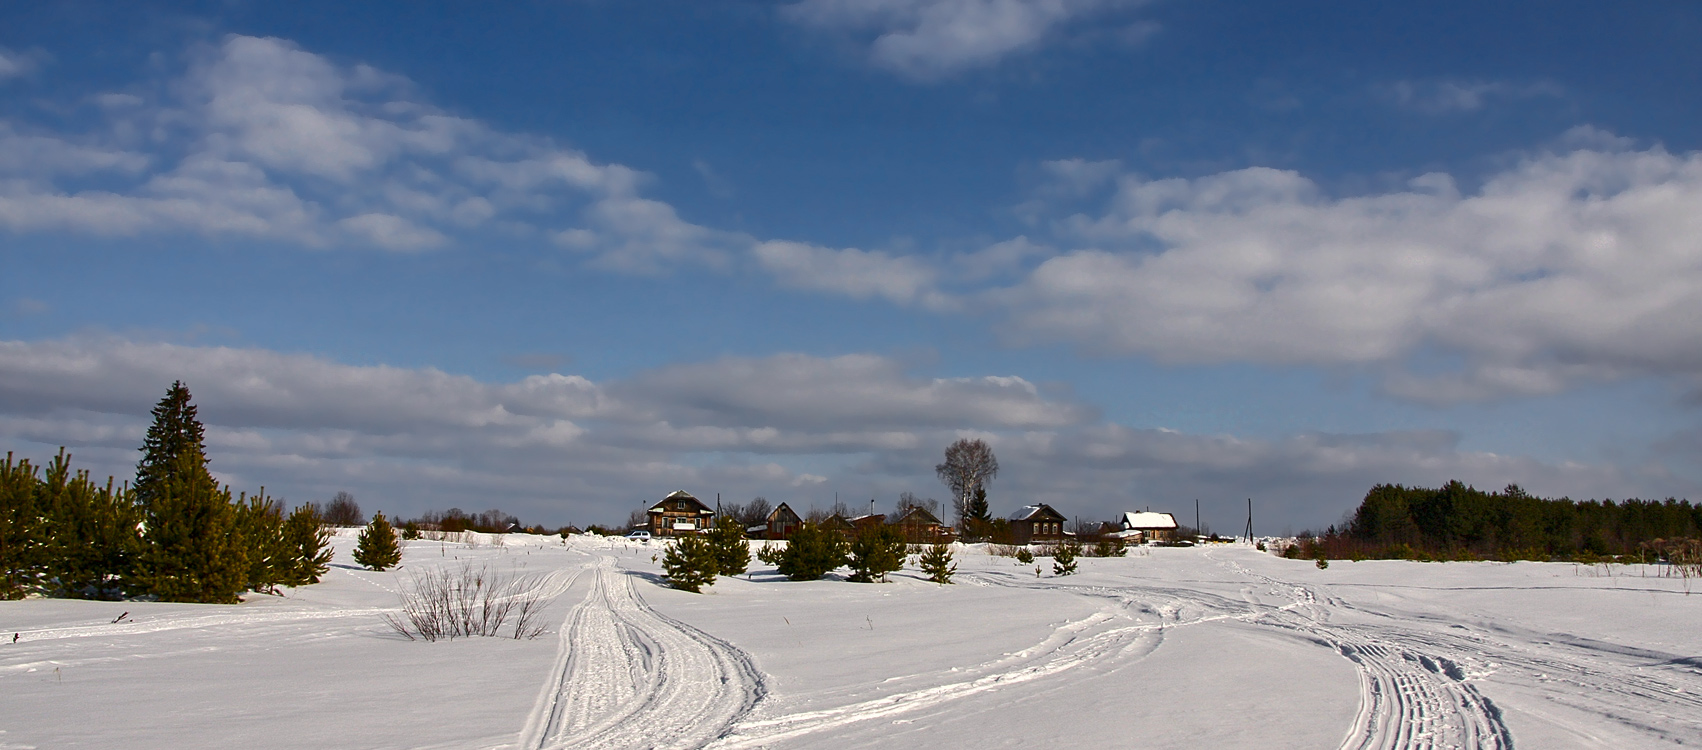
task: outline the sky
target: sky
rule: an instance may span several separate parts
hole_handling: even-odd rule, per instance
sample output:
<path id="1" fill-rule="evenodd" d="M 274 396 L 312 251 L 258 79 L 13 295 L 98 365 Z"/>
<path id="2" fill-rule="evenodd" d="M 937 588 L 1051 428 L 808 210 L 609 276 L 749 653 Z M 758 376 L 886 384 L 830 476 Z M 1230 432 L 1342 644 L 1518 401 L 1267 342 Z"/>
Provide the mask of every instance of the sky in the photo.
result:
<path id="1" fill-rule="evenodd" d="M 188 384 L 206 427 L 212 471 L 233 488 L 305 503 L 349 490 L 367 511 L 502 510 L 539 525 L 615 523 L 678 488 L 707 499 L 890 509 L 901 491 L 948 499 L 933 469 L 956 438 L 986 439 L 1001 462 L 988 499 L 998 515 L 1037 501 L 1086 520 L 1151 508 L 1236 533 L 1252 498 L 1256 531 L 1279 534 L 1338 522 L 1375 483 L 1468 484 L 1580 499 L 1702 497 L 1702 45 L 1702 5 L 1682 2 L 1291 3 L 1143 0 L 569 0 L 504 3 L 69 2 L 0 5 L 0 450 L 40 462 L 63 447 L 96 476 L 132 477 L 151 409 L 175 379 Z"/>

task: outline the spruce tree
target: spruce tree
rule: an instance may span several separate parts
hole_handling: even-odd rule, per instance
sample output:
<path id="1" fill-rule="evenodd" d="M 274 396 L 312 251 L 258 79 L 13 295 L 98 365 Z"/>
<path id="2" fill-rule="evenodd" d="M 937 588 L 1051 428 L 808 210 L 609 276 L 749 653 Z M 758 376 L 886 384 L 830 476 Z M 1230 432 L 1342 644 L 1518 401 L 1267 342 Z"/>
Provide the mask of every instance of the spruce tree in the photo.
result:
<path id="1" fill-rule="evenodd" d="M 291 565 L 290 575 L 286 583 L 291 586 L 302 586 L 319 582 L 321 576 L 327 572 L 333 553 L 329 546 L 330 530 L 323 525 L 312 504 L 304 504 L 297 507 L 283 523 L 283 536 L 290 551 Z"/>
<path id="2" fill-rule="evenodd" d="M 187 387 L 178 380 L 153 410 L 154 419 L 145 438 L 132 497 L 141 510 L 144 546 L 138 561 L 136 578 L 141 590 L 165 601 L 235 603 L 247 580 L 248 559 L 228 490 L 219 488 L 208 471 L 202 429 Z"/>
<path id="3" fill-rule="evenodd" d="M 885 581 L 888 573 L 901 569 L 907 550 L 907 545 L 902 534 L 891 525 L 879 524 L 862 530 L 851 543 L 849 549 L 849 565 L 852 569 L 851 581 L 860 582 Z"/>
<path id="4" fill-rule="evenodd" d="M 978 484 L 975 488 L 967 507 L 965 515 L 967 520 L 975 521 L 981 524 L 990 524 L 993 520 L 991 516 L 986 491 L 984 484 Z"/>
<path id="5" fill-rule="evenodd" d="M 1060 544 L 1054 554 L 1054 562 L 1053 569 L 1055 575 L 1062 576 L 1070 575 L 1076 572 L 1078 551 L 1076 545 L 1072 543 Z"/>
<path id="6" fill-rule="evenodd" d="M 179 459 L 192 451 L 199 459 L 195 471 L 206 473 L 204 429 L 197 417 L 197 409 L 191 401 L 191 395 L 183 381 L 175 381 L 164 398 L 157 404 L 152 413 L 153 421 L 146 434 L 132 492 L 136 503 L 145 506 L 154 501 L 163 486 L 174 479 L 179 471 Z"/>
<path id="7" fill-rule="evenodd" d="M 706 535 L 706 541 L 715 556 L 717 570 L 721 576 L 735 576 L 745 573 L 748 569 L 751 557 L 750 547 L 745 538 L 743 526 L 736 518 L 723 515 Z"/>
<path id="8" fill-rule="evenodd" d="M 153 482 L 149 492 L 150 500 L 142 507 L 143 549 L 138 562 L 137 580 L 141 590 L 166 602 L 236 603 L 247 581 L 248 561 L 228 491 L 217 487 L 205 468 L 205 461 L 197 446 L 179 454 L 174 464 L 161 466 L 164 480 Z"/>
<path id="9" fill-rule="evenodd" d="M 394 566 L 400 562 L 401 552 L 394 529 L 381 512 L 377 512 L 359 535 L 356 549 L 353 556 L 357 563 L 372 570 L 381 571 Z"/>
<path id="10" fill-rule="evenodd" d="M 692 534 L 681 537 L 664 552 L 663 565 L 670 583 L 674 588 L 698 594 L 703 586 L 713 585 L 716 579 L 719 563 L 715 549 L 701 536 Z"/>
<path id="11" fill-rule="evenodd" d="M 922 571 L 928 574 L 929 580 L 942 584 L 951 584 L 950 578 L 956 571 L 949 545 L 943 544 L 937 544 L 932 546 L 920 557 L 919 564 Z"/>

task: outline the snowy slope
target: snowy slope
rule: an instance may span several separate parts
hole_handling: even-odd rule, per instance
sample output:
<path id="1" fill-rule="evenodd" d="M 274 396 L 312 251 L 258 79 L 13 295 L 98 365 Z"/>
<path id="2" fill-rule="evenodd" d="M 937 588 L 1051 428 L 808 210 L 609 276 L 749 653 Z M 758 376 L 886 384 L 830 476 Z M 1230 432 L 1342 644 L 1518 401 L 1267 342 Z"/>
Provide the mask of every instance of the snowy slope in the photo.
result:
<path id="1" fill-rule="evenodd" d="M 1240 547 L 1135 550 L 1128 558 L 1081 559 L 1079 575 L 1062 578 L 970 549 L 960 550 L 958 584 L 939 587 L 907 569 L 887 584 L 784 581 L 763 565 L 694 596 L 662 587 L 656 547 L 618 540 L 513 536 L 501 545 L 409 542 L 401 572 L 358 571 L 347 560 L 352 540 L 339 537 L 337 565 L 323 584 L 229 606 L 36 600 L 0 603 L 0 748 L 114 747 L 607 748 L 684 747 L 1287 747 L 1669 747 L 1702 739 L 1702 598 L 1651 566 L 1584 567 L 1567 564 L 1336 562 L 1327 571 Z M 538 576 L 554 599 L 545 613 L 551 632 L 535 640 L 475 639 L 425 644 L 398 638 L 380 619 L 412 572 L 471 562 Z"/>

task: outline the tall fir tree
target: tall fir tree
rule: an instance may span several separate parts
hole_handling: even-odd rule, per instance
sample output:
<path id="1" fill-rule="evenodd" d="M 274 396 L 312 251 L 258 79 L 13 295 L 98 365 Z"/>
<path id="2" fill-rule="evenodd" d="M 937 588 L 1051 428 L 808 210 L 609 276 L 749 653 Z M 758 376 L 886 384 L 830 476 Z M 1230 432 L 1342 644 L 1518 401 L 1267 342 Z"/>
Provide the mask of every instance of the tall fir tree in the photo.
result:
<path id="1" fill-rule="evenodd" d="M 164 398 L 157 404 L 152 413 L 153 421 L 146 434 L 132 492 L 136 503 L 145 506 L 155 499 L 163 486 L 174 479 L 179 471 L 179 458 L 193 451 L 199 458 L 195 471 L 205 474 L 207 461 L 204 444 L 204 429 L 197 416 L 197 408 L 193 405 L 190 392 L 182 381 L 175 381 Z"/>
<path id="2" fill-rule="evenodd" d="M 153 411 L 154 421 L 146 435 L 132 495 L 141 509 L 144 547 L 137 566 L 137 580 L 142 590 L 166 601 L 236 603 L 247 579 L 248 559 L 228 490 L 220 488 L 209 474 L 203 441 L 204 433 L 186 385 L 177 380 Z"/>
<path id="3" fill-rule="evenodd" d="M 985 484 L 977 484 L 974 490 L 965 512 L 966 519 L 980 524 L 990 524 L 992 519 L 988 502 Z"/>
<path id="4" fill-rule="evenodd" d="M 137 579 L 141 590 L 166 602 L 236 603 L 247 582 L 248 558 L 228 491 L 216 486 L 207 470 L 198 445 L 179 454 L 174 465 L 165 465 L 165 477 L 150 488 L 150 501 L 142 506 L 143 550 L 138 563 Z"/>
<path id="5" fill-rule="evenodd" d="M 400 562 L 401 552 L 394 528 L 381 512 L 377 512 L 359 535 L 353 557 L 358 564 L 376 571 L 381 571 L 395 566 Z"/>

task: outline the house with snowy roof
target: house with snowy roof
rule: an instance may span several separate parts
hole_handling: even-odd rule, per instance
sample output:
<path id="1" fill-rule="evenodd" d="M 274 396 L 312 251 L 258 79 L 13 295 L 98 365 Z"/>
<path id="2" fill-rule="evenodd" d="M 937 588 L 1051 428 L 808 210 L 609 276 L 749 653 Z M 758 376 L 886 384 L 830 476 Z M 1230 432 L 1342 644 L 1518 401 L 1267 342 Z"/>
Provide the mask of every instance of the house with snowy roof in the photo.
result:
<path id="1" fill-rule="evenodd" d="M 1027 544 L 1039 542 L 1061 542 L 1065 537 L 1064 529 L 1066 518 L 1047 504 L 1037 504 L 1022 507 L 1008 516 L 1012 544 Z"/>
<path id="2" fill-rule="evenodd" d="M 684 534 L 694 534 L 711 527 L 715 511 L 684 490 L 678 490 L 668 495 L 647 510 L 649 531 L 653 537 L 666 537 Z"/>
<path id="3" fill-rule="evenodd" d="M 1124 513 L 1120 524 L 1121 528 L 1116 535 L 1130 542 L 1157 541 L 1166 541 L 1174 539 L 1178 526 L 1172 514 L 1159 512 L 1143 511 Z"/>

